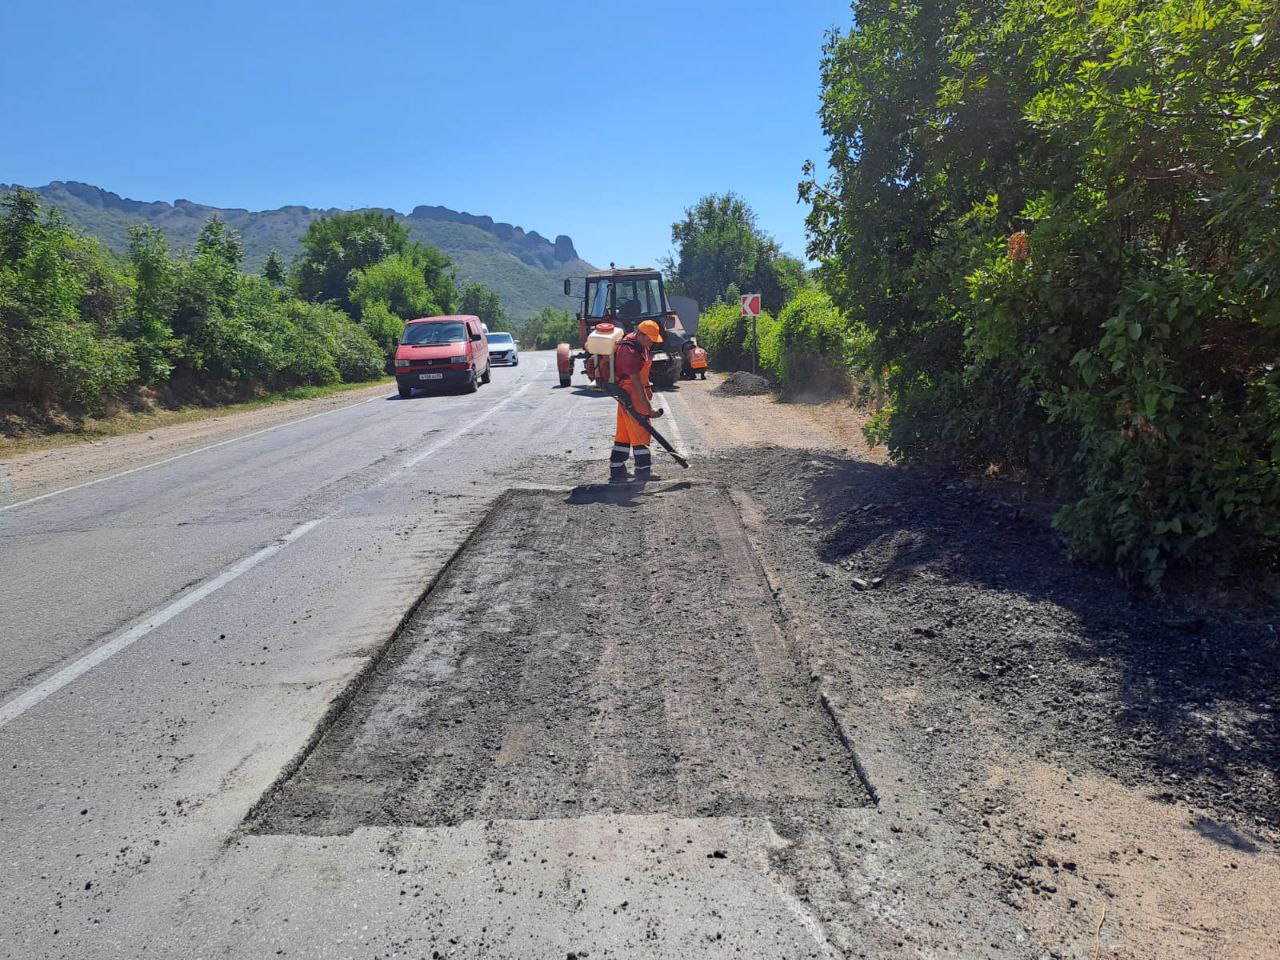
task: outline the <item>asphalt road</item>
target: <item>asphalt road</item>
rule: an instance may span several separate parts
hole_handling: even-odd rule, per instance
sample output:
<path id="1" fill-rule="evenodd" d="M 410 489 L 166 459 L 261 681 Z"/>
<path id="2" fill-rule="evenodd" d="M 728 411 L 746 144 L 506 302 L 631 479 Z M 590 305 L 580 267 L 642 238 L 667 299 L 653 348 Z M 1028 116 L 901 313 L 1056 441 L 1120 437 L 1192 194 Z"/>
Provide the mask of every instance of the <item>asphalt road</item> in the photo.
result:
<path id="1" fill-rule="evenodd" d="M 551 355 L 532 353 L 516 368 L 495 369 L 492 383 L 471 396 L 382 396 L 135 472 L 0 508 L 0 851 L 0 957 L 201 956 L 209 931 L 237 921 L 202 879 L 219 860 L 248 810 L 306 744 L 335 696 L 365 664 L 504 487 L 604 476 L 612 410 L 607 402 L 557 387 Z M 366 956 L 326 940 L 324 948 L 299 942 L 298 955 Z M 316 888 L 283 892 L 271 909 L 316 896 Z M 261 956 L 258 944 L 219 948 L 218 955 Z M 231 886 L 267 881 L 232 872 Z M 204 932 L 174 930 L 179 914 Z"/>

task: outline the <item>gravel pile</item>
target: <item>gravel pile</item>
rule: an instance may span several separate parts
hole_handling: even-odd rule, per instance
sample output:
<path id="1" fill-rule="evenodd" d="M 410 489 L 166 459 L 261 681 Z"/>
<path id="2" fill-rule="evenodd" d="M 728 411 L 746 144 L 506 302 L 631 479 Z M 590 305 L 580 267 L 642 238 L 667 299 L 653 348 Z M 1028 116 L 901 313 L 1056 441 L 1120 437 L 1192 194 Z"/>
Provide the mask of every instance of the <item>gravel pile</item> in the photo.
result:
<path id="1" fill-rule="evenodd" d="M 723 395 L 736 396 L 743 396 L 762 395 L 771 393 L 773 388 L 769 380 L 761 376 L 743 371 L 736 371 L 728 375 L 725 379 L 713 392 Z"/>

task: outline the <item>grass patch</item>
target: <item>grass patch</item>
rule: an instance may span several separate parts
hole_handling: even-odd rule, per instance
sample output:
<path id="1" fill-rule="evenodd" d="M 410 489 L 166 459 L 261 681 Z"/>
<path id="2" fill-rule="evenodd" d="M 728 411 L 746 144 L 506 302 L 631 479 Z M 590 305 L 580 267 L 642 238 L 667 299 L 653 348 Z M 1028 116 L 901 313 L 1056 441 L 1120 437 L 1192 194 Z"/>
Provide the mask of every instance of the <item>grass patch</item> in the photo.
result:
<path id="1" fill-rule="evenodd" d="M 394 377 L 385 377 L 363 382 L 296 387 L 268 394 L 245 401 L 220 405 L 186 405 L 175 408 L 160 408 L 144 412 L 124 412 L 100 419 L 86 419 L 74 429 L 30 437 L 12 438 L 0 437 L 0 457 L 10 457 L 210 419 L 238 414 L 290 402 L 314 399 L 394 382 Z"/>

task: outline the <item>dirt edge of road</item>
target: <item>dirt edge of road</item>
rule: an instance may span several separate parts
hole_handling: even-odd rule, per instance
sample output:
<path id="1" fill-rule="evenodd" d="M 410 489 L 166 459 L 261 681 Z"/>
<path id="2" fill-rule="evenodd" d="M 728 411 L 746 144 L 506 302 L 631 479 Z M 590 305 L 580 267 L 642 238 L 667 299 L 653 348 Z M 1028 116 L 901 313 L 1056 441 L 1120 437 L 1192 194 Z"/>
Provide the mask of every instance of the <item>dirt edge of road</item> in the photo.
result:
<path id="1" fill-rule="evenodd" d="M 808 650 L 877 790 L 899 860 L 891 881 L 909 887 L 937 856 L 974 858 L 969 886 L 995 915 L 1013 916 L 1042 949 L 1027 956 L 1061 958 L 1127 957 L 1131 960 L 1269 960 L 1280 909 L 1266 893 L 1280 882 L 1274 785 L 1275 718 L 1265 682 L 1277 667 L 1277 644 L 1265 625 L 1225 618 L 1193 624 L 1154 600 L 1131 595 L 1104 574 L 1074 566 L 1058 554 L 1051 533 L 1039 520 L 983 491 L 863 460 L 853 451 L 761 447 L 725 453 L 706 465 L 729 482 L 802 648 Z M 903 933 L 913 946 L 947 957 L 976 955 L 918 935 L 927 929 L 927 910 Z M 926 900 L 943 895 L 941 885 L 916 891 Z"/>
<path id="2" fill-rule="evenodd" d="M 0 507 L 49 492 L 143 466 L 251 432 L 272 428 L 304 417 L 335 411 L 393 393 L 388 384 L 380 382 L 296 400 L 286 400 L 240 409 L 216 408 L 201 412 L 197 419 L 148 427 L 99 439 L 80 437 L 62 444 L 19 452 L 11 442 L 0 440 Z"/>
<path id="3" fill-rule="evenodd" d="M 184 399 L 176 398 L 136 397 L 99 417 L 84 416 L 78 419 L 70 418 L 58 411 L 37 419 L 44 423 L 60 425 L 46 430 L 26 429 L 21 417 L 14 416 L 9 423 L 0 424 L 0 450 L 10 451 L 14 456 L 81 444 L 102 442 L 112 438 L 180 426 L 211 418 L 233 416 L 283 404 L 308 402 L 376 386 L 394 387 L 394 379 L 388 376 L 359 382 L 294 387 L 277 391 L 256 390 L 240 385 L 208 395 L 197 393 Z"/>

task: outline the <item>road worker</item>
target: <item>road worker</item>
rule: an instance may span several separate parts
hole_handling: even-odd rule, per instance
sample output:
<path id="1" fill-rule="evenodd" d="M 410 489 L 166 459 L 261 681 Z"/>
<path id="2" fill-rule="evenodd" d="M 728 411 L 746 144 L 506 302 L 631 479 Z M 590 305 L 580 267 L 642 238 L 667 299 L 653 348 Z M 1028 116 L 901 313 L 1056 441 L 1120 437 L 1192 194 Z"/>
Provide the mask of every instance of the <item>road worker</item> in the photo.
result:
<path id="1" fill-rule="evenodd" d="M 685 344 L 683 349 L 684 355 L 684 362 L 682 368 L 682 377 L 691 380 L 699 377 L 705 381 L 708 364 L 708 352 L 698 344 L 696 338 L 690 338 Z"/>
<path id="2" fill-rule="evenodd" d="M 631 399 L 634 409 L 645 418 L 656 419 L 662 416 L 662 411 L 652 407 L 652 392 L 649 381 L 651 364 L 650 348 L 653 343 L 663 343 L 662 329 L 655 320 L 642 320 L 632 333 L 625 336 L 618 344 L 614 357 L 614 370 L 617 384 Z M 610 459 L 610 483 L 627 482 L 627 458 L 635 456 L 635 480 L 643 482 L 653 479 L 651 465 L 650 434 L 619 402 L 617 413 L 615 440 Z"/>

